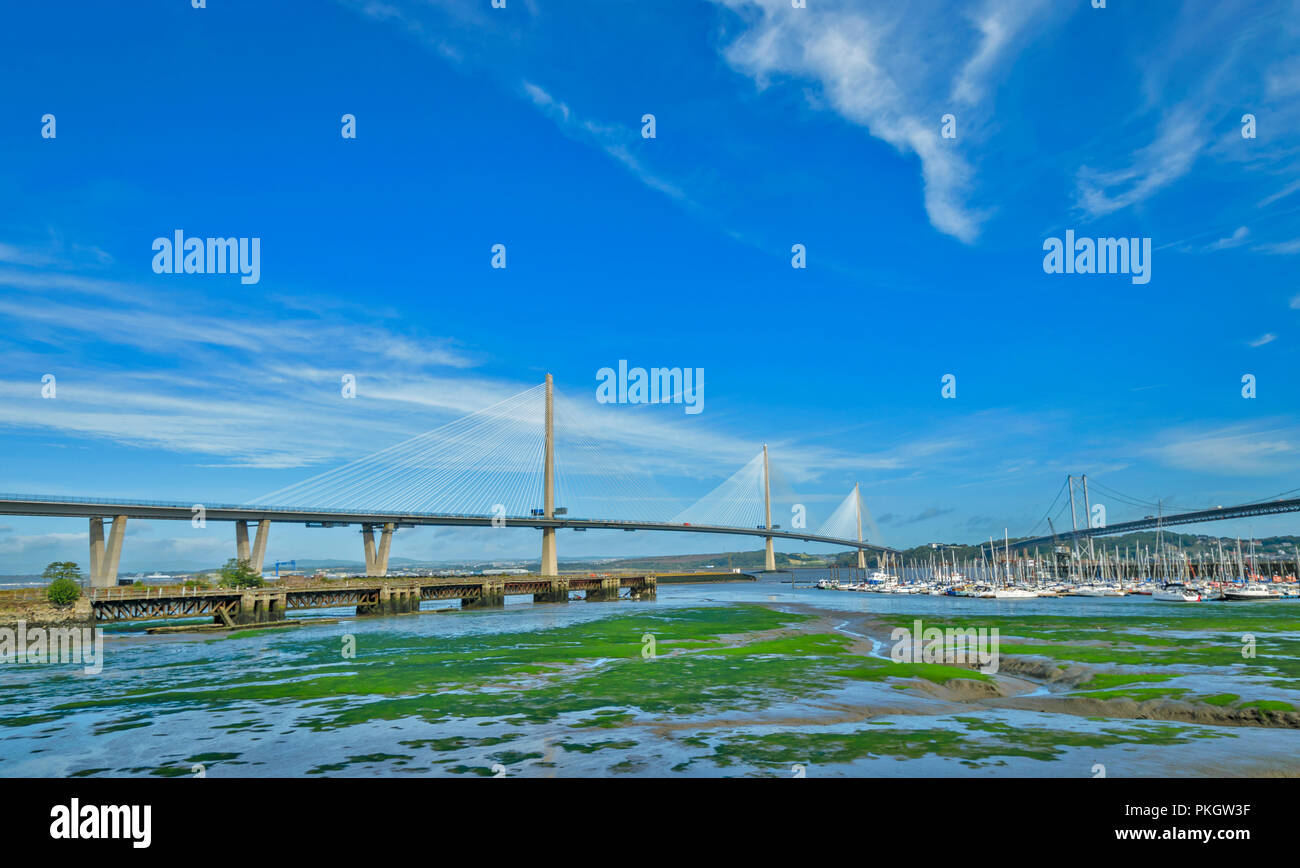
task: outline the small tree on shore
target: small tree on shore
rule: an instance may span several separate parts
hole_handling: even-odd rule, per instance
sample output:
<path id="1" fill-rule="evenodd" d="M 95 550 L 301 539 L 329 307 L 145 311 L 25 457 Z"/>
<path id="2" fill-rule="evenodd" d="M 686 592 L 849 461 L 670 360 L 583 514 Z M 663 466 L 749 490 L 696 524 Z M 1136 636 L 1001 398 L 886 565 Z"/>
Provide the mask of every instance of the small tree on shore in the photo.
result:
<path id="1" fill-rule="evenodd" d="M 248 560 L 239 560 L 232 558 L 227 561 L 220 571 L 219 585 L 223 587 L 262 587 L 265 583 L 261 575 L 252 569 Z"/>
<path id="2" fill-rule="evenodd" d="M 69 605 L 76 601 L 81 595 L 80 583 L 83 577 L 78 565 L 73 562 L 53 562 L 48 565 L 41 576 L 50 583 L 47 589 L 47 597 L 53 605 L 64 606 Z"/>

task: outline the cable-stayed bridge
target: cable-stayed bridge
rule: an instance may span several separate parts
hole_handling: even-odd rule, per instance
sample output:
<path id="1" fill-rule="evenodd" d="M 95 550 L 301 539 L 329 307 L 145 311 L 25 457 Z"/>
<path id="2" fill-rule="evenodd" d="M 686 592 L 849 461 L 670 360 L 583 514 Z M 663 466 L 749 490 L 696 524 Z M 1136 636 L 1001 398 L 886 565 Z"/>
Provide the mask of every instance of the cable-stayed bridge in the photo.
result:
<path id="1" fill-rule="evenodd" d="M 755 536 L 765 539 L 765 569 L 775 570 L 773 541 L 781 538 L 857 549 L 859 567 L 865 567 L 867 551 L 890 557 L 898 551 L 865 541 L 862 531 L 864 509 L 857 485 L 818 528 L 782 528 L 772 520 L 772 469 L 767 447 L 720 485 L 684 509 L 665 515 L 666 506 L 676 500 L 657 488 L 652 475 L 637 472 L 627 455 L 613 455 L 560 407 L 559 417 L 551 375 L 544 383 L 453 422 L 243 504 L 187 503 L 30 495 L 0 495 L 0 514 L 89 518 L 91 586 L 114 585 L 128 519 L 234 522 L 237 558 L 261 572 L 272 523 L 297 523 L 317 527 L 361 526 L 367 576 L 385 576 L 395 531 L 420 526 L 531 528 L 542 532 L 541 576 L 558 576 L 556 533 L 559 529 L 683 532 Z M 256 526 L 250 541 L 249 524 Z"/>

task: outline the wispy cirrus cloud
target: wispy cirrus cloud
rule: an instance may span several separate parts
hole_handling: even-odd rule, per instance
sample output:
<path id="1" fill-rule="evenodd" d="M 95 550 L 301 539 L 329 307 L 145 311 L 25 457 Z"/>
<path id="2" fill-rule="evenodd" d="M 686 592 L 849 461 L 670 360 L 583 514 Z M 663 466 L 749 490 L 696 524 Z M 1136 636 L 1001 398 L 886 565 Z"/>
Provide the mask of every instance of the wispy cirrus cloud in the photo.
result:
<path id="1" fill-rule="evenodd" d="M 998 72 L 1004 68 L 1032 24 L 1049 14 L 1050 5 L 1036 0 L 986 0 L 964 13 L 964 20 L 953 20 L 948 6 L 936 3 L 863 6 L 839 2 L 811 4 L 807 9 L 794 9 L 784 0 L 714 0 L 740 15 L 745 29 L 724 48 L 724 56 L 735 69 L 752 77 L 761 89 L 771 86 L 778 77 L 815 80 L 826 102 L 840 115 L 900 151 L 920 159 L 926 211 L 934 228 L 970 244 L 977 237 L 988 212 L 970 205 L 976 176 L 969 149 L 941 137 L 939 119 L 947 112 L 987 99 Z M 975 124 L 967 124 L 962 143 L 977 141 L 980 135 Z M 942 14 L 951 26 L 934 27 L 934 19 Z"/>
<path id="2" fill-rule="evenodd" d="M 1207 252 L 1210 252 L 1238 247 L 1246 243 L 1250 235 L 1249 227 L 1241 226 L 1236 229 L 1231 235 L 1220 239 L 1208 245 L 1203 249 Z"/>
<path id="3" fill-rule="evenodd" d="M 1300 469 L 1300 433 L 1291 422 L 1276 421 L 1215 427 L 1192 426 L 1174 429 L 1158 436 L 1155 443 L 1144 451 L 1149 457 L 1176 469 L 1223 475 L 1261 476 L 1290 474 Z"/>
<path id="4" fill-rule="evenodd" d="M 1205 7 L 1178 9 L 1162 39 L 1163 51 L 1143 53 L 1136 61 L 1141 72 L 1143 100 L 1127 124 L 1134 132 L 1119 131 L 1110 137 L 1118 146 L 1109 166 L 1104 155 L 1077 169 L 1076 207 L 1089 217 L 1101 217 L 1142 203 L 1182 181 L 1200 160 L 1210 158 L 1272 175 L 1294 176 L 1295 150 L 1285 143 L 1300 127 L 1300 117 L 1290 90 L 1296 74 L 1292 58 L 1300 47 L 1300 31 L 1293 23 L 1300 7 L 1294 0 L 1261 3 L 1250 0 L 1227 0 Z M 1261 200 L 1256 207 L 1264 207 L 1300 189 L 1291 184 Z M 1242 136 L 1248 115 L 1254 117 L 1254 138 Z"/>
<path id="5" fill-rule="evenodd" d="M 1253 249 L 1260 252 L 1273 255 L 1292 255 L 1300 252 L 1300 238 L 1294 239 L 1282 242 L 1273 242 L 1265 244 L 1256 245 Z"/>
<path id="6" fill-rule="evenodd" d="M 42 399 L 39 379 L 0 378 L 0 426 L 165 450 L 199 466 L 281 469 L 341 463 L 482 409 L 537 384 L 476 371 L 488 354 L 443 338 L 398 330 L 387 320 L 365 321 L 353 309 L 319 313 L 313 320 L 263 305 L 255 315 L 226 299 L 218 312 L 171 305 L 168 294 L 152 287 L 43 267 L 0 271 L 0 322 L 14 325 L 0 343 L 12 370 L 49 371 L 57 376 L 57 400 Z M 697 478 L 727 473 L 750 458 L 756 445 L 751 435 L 708 425 L 685 425 L 676 406 L 606 406 L 587 399 L 585 385 L 561 385 L 559 399 L 568 429 L 612 448 L 626 471 Z M 774 440 L 786 473 L 803 482 L 846 470 L 901 473 L 928 459 L 967 448 L 965 438 L 944 434 L 915 438 L 872 452 L 856 452 Z M 149 366 L 100 365 L 83 354 L 91 346 L 131 357 L 147 354 Z M 344 373 L 355 376 L 356 398 L 343 400 L 339 384 Z M 11 244 L 15 259 L 44 261 Z M 67 345 L 73 352 L 50 354 L 45 347 Z"/>
<path id="7" fill-rule="evenodd" d="M 1135 152 L 1130 163 L 1122 168 L 1101 170 L 1082 165 L 1077 174 L 1077 204 L 1089 217 L 1101 217 L 1143 201 L 1185 175 L 1190 170 L 1206 144 L 1207 136 L 1202 120 L 1185 108 L 1176 111 L 1162 120 L 1155 140 Z"/>
<path id="8" fill-rule="evenodd" d="M 524 80 L 521 88 L 535 106 L 554 121 L 566 135 L 598 148 L 621 164 L 646 185 L 679 201 L 689 203 L 689 197 L 680 186 L 648 169 L 630 150 L 635 134 L 625 125 L 605 124 L 595 120 L 579 118 L 572 112 L 567 104 L 557 99 L 540 86 Z"/>

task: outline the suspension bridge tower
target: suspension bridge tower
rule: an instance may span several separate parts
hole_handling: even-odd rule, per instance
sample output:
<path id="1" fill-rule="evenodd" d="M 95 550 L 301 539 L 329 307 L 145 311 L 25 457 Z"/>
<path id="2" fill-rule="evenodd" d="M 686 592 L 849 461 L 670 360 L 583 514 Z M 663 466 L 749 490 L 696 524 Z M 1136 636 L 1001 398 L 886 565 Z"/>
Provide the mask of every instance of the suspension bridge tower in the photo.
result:
<path id="1" fill-rule="evenodd" d="M 860 544 L 863 540 L 862 527 L 862 503 L 860 493 L 859 484 L 855 482 L 854 494 L 857 529 L 857 539 Z M 865 570 L 866 566 L 866 559 L 865 550 L 859 547 L 857 553 L 857 565 L 859 570 Z"/>
<path id="2" fill-rule="evenodd" d="M 543 514 L 546 519 L 554 519 L 554 500 L 555 496 L 554 477 L 554 435 L 553 412 L 553 376 L 548 373 L 545 380 L 545 424 L 544 493 Z M 555 577 L 559 576 L 556 543 L 556 528 L 546 526 L 543 530 L 541 565 L 541 574 L 546 577 Z"/>
<path id="3" fill-rule="evenodd" d="M 772 530 L 772 517 L 771 510 L 769 465 L 767 445 L 763 444 L 763 473 L 765 508 L 765 529 Z M 765 536 L 765 571 L 775 571 L 773 540 L 772 536 Z"/>

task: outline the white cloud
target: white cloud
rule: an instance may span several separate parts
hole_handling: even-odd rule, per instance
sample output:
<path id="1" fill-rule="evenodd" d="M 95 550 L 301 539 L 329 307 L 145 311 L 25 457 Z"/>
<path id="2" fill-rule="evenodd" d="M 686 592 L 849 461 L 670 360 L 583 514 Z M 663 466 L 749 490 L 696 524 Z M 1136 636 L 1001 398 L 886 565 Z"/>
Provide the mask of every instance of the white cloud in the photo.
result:
<path id="1" fill-rule="evenodd" d="M 1165 434 L 1159 443 L 1147 450 L 1148 454 L 1166 465 L 1182 470 L 1225 475 L 1264 476 L 1268 475 L 1279 476 L 1295 472 L 1300 463 L 1300 432 L 1279 422 L 1269 427 L 1237 425 L 1213 429 L 1178 429 Z"/>
<path id="2" fill-rule="evenodd" d="M 1278 337 L 1273 333 L 1267 333 L 1247 343 L 1251 348 L 1263 346 L 1272 342 Z"/>
<path id="3" fill-rule="evenodd" d="M 1101 171 L 1084 166 L 1079 169 L 1077 177 L 1077 205 L 1091 217 L 1103 216 L 1144 200 L 1183 176 L 1189 171 L 1206 143 L 1206 136 L 1200 120 L 1187 110 L 1179 110 L 1162 120 L 1155 141 L 1135 152 L 1131 164 L 1123 168 Z"/>
<path id="4" fill-rule="evenodd" d="M 1256 207 L 1263 208 L 1275 202 L 1287 197 L 1300 190 L 1300 179 L 1285 186 L 1276 192 L 1261 200 Z"/>
<path id="5" fill-rule="evenodd" d="M 255 316 L 224 299 L 218 314 L 196 310 L 193 295 L 178 310 L 170 307 L 172 295 L 157 290 L 48 269 L 0 274 L 0 284 L 13 290 L 0 304 L 0 325 L 12 322 L 14 334 L 74 348 L 91 343 L 108 345 L 127 359 L 146 353 L 153 361 L 147 370 L 111 369 L 80 359 L 76 352 L 53 356 L 15 346 L 5 351 L 12 370 L 52 371 L 57 377 L 57 399 L 41 399 L 39 378 L 0 378 L 0 426 L 159 449 L 191 457 L 198 466 L 324 469 L 373 451 L 477 411 L 537 383 L 473 373 L 478 355 L 443 339 L 395 332 L 387 323 L 361 321 L 355 311 L 320 311 L 315 318 L 283 317 L 265 302 Z M 749 459 L 757 447 L 752 438 L 706 424 L 685 424 L 679 407 L 611 407 L 586 400 L 591 384 L 564 384 L 557 389 L 566 426 L 618 454 L 624 470 L 702 479 L 726 475 Z M 959 440 L 943 436 L 915 440 L 896 448 L 861 454 L 774 441 L 785 472 L 798 481 L 846 470 L 901 471 L 923 458 L 960 448 Z M 357 398 L 344 400 L 339 392 L 343 372 L 356 376 Z M 84 289 L 95 301 L 82 304 L 60 290 L 64 285 Z M 564 113 L 539 90 L 535 96 L 551 110 Z M 302 347 L 313 348 L 305 365 Z"/>
<path id="6" fill-rule="evenodd" d="M 1231 236 L 1226 237 L 1207 245 L 1204 249 L 1208 252 L 1234 248 L 1240 246 L 1245 243 L 1250 234 L 1248 227 L 1242 226 L 1234 231 Z"/>
<path id="7" fill-rule="evenodd" d="M 944 4 L 879 4 L 869 9 L 842 3 L 811 3 L 808 9 L 792 10 L 786 0 L 714 0 L 741 14 L 747 28 L 725 48 L 725 58 L 734 68 L 752 77 L 761 89 L 769 86 L 776 75 L 816 80 L 827 103 L 844 118 L 903 152 L 920 158 L 926 211 L 934 227 L 967 243 L 974 241 L 987 214 L 968 204 L 974 187 L 974 169 L 965 155 L 977 135 L 975 124 L 957 110 L 985 99 L 994 77 L 1006 64 L 1012 47 L 1025 42 L 1024 31 L 1050 8 L 1037 0 L 987 0 L 968 14 L 965 26 L 952 20 L 951 7 Z M 940 137 L 940 117 L 951 111 L 958 112 L 959 142 Z M 943 28 L 933 25 L 938 17 L 946 19 Z"/>
<path id="8" fill-rule="evenodd" d="M 554 121 L 567 136 L 598 148 L 621 164 L 646 185 L 679 201 L 689 202 L 689 198 L 682 188 L 649 170 L 631 152 L 628 146 L 633 140 L 634 133 L 627 128 L 575 117 L 567 104 L 555 98 L 541 86 L 525 81 L 521 86 L 535 106 Z"/>
<path id="9" fill-rule="evenodd" d="M 1258 245 L 1251 249 L 1264 253 L 1276 255 L 1291 255 L 1296 253 L 1300 253 L 1300 238 L 1296 238 L 1285 242 L 1278 242 Z"/>

